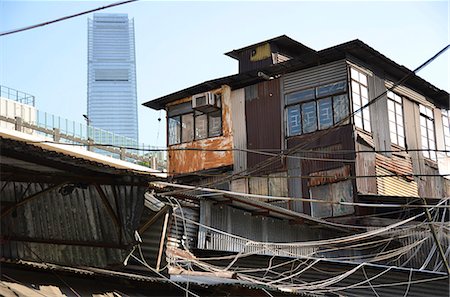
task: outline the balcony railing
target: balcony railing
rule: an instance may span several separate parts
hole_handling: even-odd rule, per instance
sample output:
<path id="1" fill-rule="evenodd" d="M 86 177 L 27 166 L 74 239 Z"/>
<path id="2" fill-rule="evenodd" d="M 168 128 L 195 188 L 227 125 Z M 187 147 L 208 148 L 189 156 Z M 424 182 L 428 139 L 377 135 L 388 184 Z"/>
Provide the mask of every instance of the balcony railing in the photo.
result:
<path id="1" fill-rule="evenodd" d="M 163 170 L 166 168 L 166 154 L 164 150 L 159 151 L 157 147 L 141 144 L 134 140 L 111 132 L 88 125 L 70 120 L 38 110 L 32 106 L 21 103 L 13 99 L 7 100 L 2 99 L 0 103 L 0 126 L 31 134 L 39 134 L 51 139 L 52 141 L 71 144 L 86 148 L 88 150 L 118 158 L 150 167 L 154 169 Z"/>
<path id="2" fill-rule="evenodd" d="M 35 106 L 35 96 L 28 94 L 24 92 L 20 91 L 4 86 L 0 86 L 0 97 L 16 101 L 17 102 L 28 105 Z"/>

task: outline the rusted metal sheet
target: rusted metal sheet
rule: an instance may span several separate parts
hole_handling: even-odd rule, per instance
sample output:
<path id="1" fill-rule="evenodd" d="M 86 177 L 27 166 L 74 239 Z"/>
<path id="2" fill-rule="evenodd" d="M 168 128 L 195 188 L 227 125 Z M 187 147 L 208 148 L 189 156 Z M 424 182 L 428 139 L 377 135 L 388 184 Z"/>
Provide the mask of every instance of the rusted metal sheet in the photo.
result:
<path id="1" fill-rule="evenodd" d="M 312 174 L 309 175 L 313 178 L 310 178 L 308 182 L 308 186 L 316 186 L 325 184 L 332 183 L 347 179 L 350 175 L 351 170 L 349 165 L 340 168 L 322 171 L 310 173 Z"/>
<path id="2" fill-rule="evenodd" d="M 222 89 L 222 130 L 223 134 L 220 136 L 174 145 L 169 147 L 168 156 L 168 172 L 172 174 L 178 174 L 187 173 L 226 166 L 233 164 L 233 143 L 231 125 L 231 112 L 230 91 L 229 87 L 223 86 Z M 186 101 L 186 98 L 176 102 L 174 104 Z M 212 151 L 214 150 L 222 150 L 220 151 Z"/>
<path id="3" fill-rule="evenodd" d="M 256 95 L 251 92 L 246 92 L 245 104 L 245 108 L 247 128 L 247 148 L 250 150 L 262 150 L 266 149 L 274 152 L 281 150 L 282 134 L 282 123 L 281 114 L 282 116 L 280 93 L 280 82 L 278 78 L 273 80 L 262 82 L 256 86 L 257 90 Z M 273 157 L 263 155 L 255 153 L 248 153 L 247 158 L 247 163 L 249 168 L 258 166 L 263 162 L 269 159 L 273 159 Z M 271 172 L 282 169 L 284 165 L 281 158 L 279 160 L 275 160 L 268 166 L 266 166 L 257 171 L 258 173 L 267 172 Z"/>
<path id="4" fill-rule="evenodd" d="M 131 245 L 134 241 L 134 231 L 137 227 L 142 210 L 145 187 L 121 186 L 100 186 L 113 212 L 117 215 L 120 231 L 120 235 L 113 226 L 113 221 L 94 186 L 90 185 L 75 185 L 71 188 L 59 189 L 46 192 L 39 197 L 23 204 L 1 217 L 2 233 L 1 257 L 14 258 L 70 265 L 89 265 L 99 267 L 121 263 L 126 255 L 127 251 L 125 247 Z M 50 186 L 46 184 L 10 182 L 1 182 L 2 193 L 1 198 L 1 205 L 11 205 L 26 197 Z"/>
<path id="5" fill-rule="evenodd" d="M 413 174 L 412 162 L 410 157 L 406 155 L 404 157 L 400 157 L 395 155 L 388 157 L 382 155 L 376 152 L 376 166 L 386 169 L 392 173 L 400 175 L 405 176 L 403 178 L 410 181 L 414 178 L 410 176 L 406 176 L 404 175 L 409 175 Z"/>
<path id="6" fill-rule="evenodd" d="M 347 66 L 345 60 L 339 60 L 334 62 L 290 73 L 285 75 L 284 80 L 284 92 L 288 93 L 299 90 L 326 84 L 342 80 L 347 80 Z"/>

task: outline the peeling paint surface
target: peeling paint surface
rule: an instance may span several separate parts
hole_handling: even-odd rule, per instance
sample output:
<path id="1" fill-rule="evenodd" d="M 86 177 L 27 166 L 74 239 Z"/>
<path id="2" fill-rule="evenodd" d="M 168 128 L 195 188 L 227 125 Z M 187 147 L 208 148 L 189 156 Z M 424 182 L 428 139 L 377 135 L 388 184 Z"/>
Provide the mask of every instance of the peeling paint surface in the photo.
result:
<path id="1" fill-rule="evenodd" d="M 232 144 L 233 142 L 231 126 L 231 106 L 230 97 L 231 91 L 229 87 L 224 86 L 220 89 L 213 92 L 222 91 L 222 135 L 220 136 L 174 145 L 169 147 L 169 173 L 174 174 L 178 174 L 187 173 L 226 166 L 233 164 L 233 159 Z M 189 101 L 185 98 L 173 103 L 177 104 Z M 225 150 L 223 151 L 210 151 L 212 150 Z M 190 149 L 199 149 L 197 150 L 188 150 Z M 178 150 L 180 149 L 188 149 L 186 150 Z"/>

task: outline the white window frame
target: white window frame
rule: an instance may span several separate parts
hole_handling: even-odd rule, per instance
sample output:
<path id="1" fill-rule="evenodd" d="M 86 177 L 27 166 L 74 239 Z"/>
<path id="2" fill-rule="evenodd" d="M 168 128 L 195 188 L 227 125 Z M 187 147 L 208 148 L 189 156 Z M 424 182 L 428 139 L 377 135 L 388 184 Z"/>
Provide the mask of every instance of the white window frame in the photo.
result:
<path id="1" fill-rule="evenodd" d="M 445 109 L 441 110 L 442 118 L 443 129 L 444 139 L 444 147 L 446 151 L 446 155 L 449 156 L 450 156 L 450 110 L 443 110 Z"/>
<path id="2" fill-rule="evenodd" d="M 390 135 L 391 143 L 395 144 L 405 149 L 405 131 L 404 127 L 403 104 L 403 98 L 392 92 L 390 90 L 387 94 L 388 116 Z"/>
<path id="3" fill-rule="evenodd" d="M 434 122 L 434 118 L 433 109 L 424 105 L 420 104 L 419 107 L 420 117 L 420 121 L 421 143 L 422 153 L 425 158 L 430 159 L 437 162 L 436 149 L 436 142 Z"/>
<path id="4" fill-rule="evenodd" d="M 360 128 L 368 132 L 372 132 L 371 127 L 369 106 L 365 107 L 364 109 L 360 110 L 362 106 L 364 106 L 369 103 L 368 86 L 368 76 L 361 71 L 353 67 L 350 67 L 350 72 L 351 90 L 353 106 L 353 112 L 357 112 L 353 116 L 354 123 L 356 127 Z"/>

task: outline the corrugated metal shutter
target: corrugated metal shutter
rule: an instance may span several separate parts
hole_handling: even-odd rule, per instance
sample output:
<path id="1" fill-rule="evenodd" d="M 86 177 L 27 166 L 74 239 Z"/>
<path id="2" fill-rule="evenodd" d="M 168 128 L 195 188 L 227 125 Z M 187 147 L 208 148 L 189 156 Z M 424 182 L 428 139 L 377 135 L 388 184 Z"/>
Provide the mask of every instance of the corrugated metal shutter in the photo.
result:
<path id="1" fill-rule="evenodd" d="M 418 197 L 418 189 L 416 181 L 407 181 L 401 177 L 397 177 L 391 176 L 393 177 L 377 177 L 377 189 L 379 195 L 394 196 L 414 197 Z M 383 168 L 379 166 L 376 166 L 376 175 L 389 175 L 393 174 L 392 172 Z"/>
<path id="2" fill-rule="evenodd" d="M 347 79 L 347 66 L 345 60 L 340 60 L 334 62 L 310 68 L 298 71 L 291 73 L 285 75 L 284 80 L 284 92 L 287 93 L 306 88 L 338 81 Z"/>

